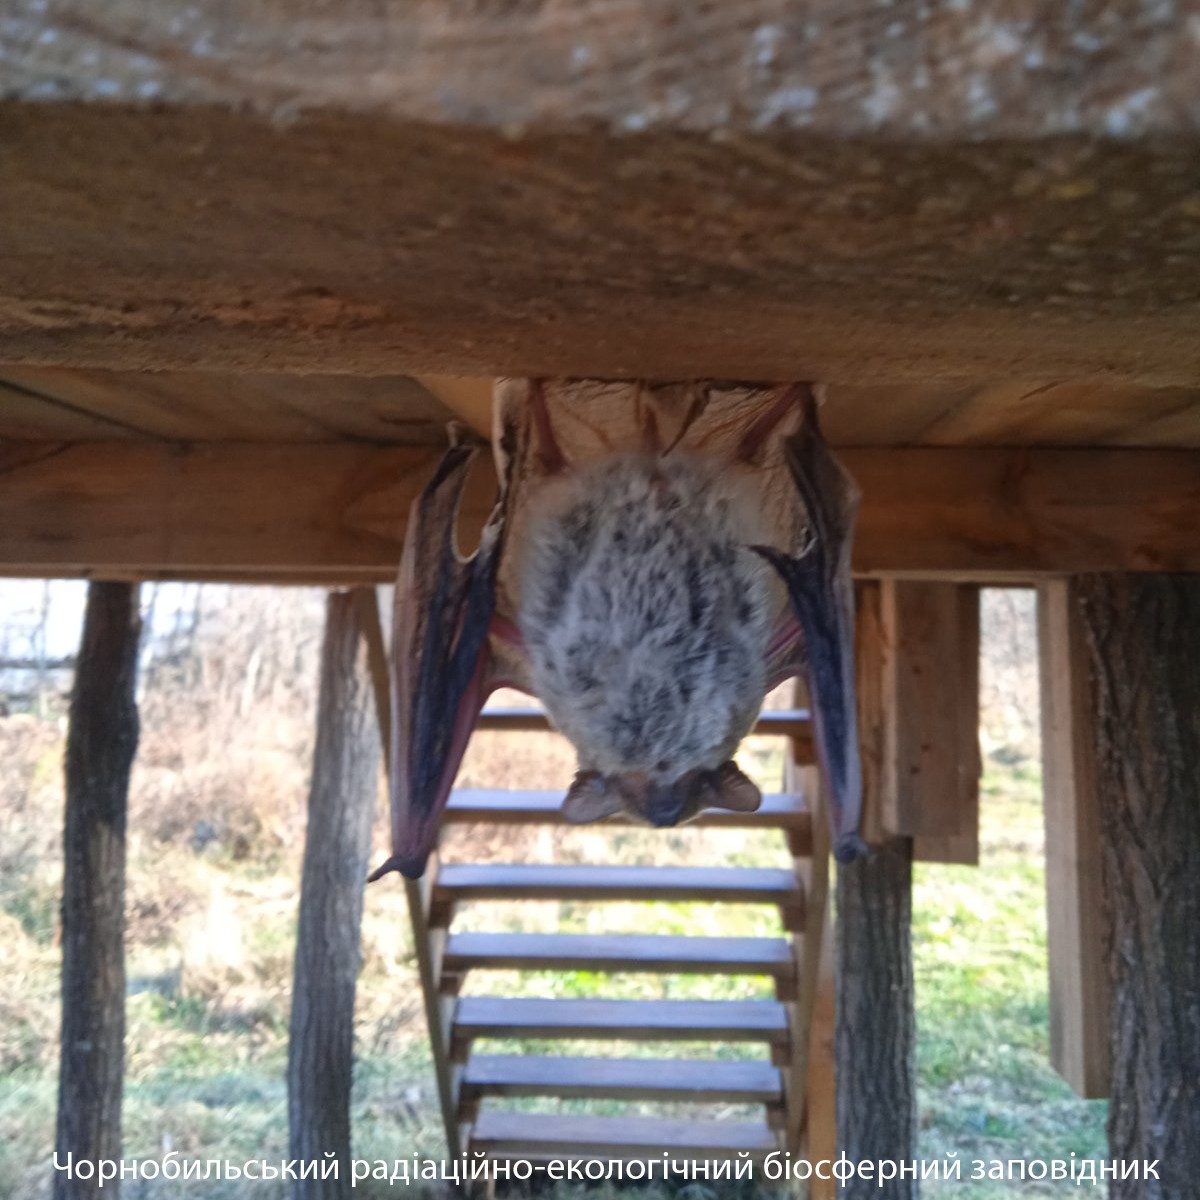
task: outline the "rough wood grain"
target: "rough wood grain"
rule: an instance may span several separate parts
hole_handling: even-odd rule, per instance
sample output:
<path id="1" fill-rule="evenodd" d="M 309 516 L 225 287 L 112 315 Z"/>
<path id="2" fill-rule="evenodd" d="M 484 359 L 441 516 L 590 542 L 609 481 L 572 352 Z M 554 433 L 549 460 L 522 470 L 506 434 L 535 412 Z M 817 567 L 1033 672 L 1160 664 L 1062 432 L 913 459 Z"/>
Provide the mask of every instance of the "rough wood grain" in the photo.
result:
<path id="1" fill-rule="evenodd" d="M 777 124 L 848 136 L 880 131 L 899 136 L 1025 136 L 1070 133 L 1120 136 L 1193 130 L 1200 119 L 1200 89 L 1193 72 L 1194 38 L 1167 7 L 1131 1 L 1065 9 L 1044 0 L 993 0 L 883 13 L 866 2 L 747 0 L 735 6 L 695 6 L 676 0 L 577 0 L 556 4 L 492 0 L 454 5 L 426 0 L 393 8 L 356 0 L 330 8 L 319 0 L 243 0 L 234 16 L 220 0 L 172 0 L 149 7 L 134 0 L 112 0 L 99 11 L 85 0 L 61 0 L 52 7 L 20 0 L 3 29 L 5 91 L 19 98 L 246 106 L 283 120 L 309 108 L 372 111 L 437 124 L 471 124 L 499 129 L 589 123 L 632 132 L 652 127 L 753 130 Z"/>
<path id="2" fill-rule="evenodd" d="M 1107 1097 L 1110 1074 L 1109 978 L 1105 947 L 1104 895 L 1101 879 L 1102 850 L 1090 672 L 1083 627 L 1076 610 L 1075 584 L 1061 579 L 1038 586 L 1038 638 L 1045 820 L 1050 1051 L 1054 1067 L 1082 1097 Z"/>
<path id="3" fill-rule="evenodd" d="M 785 1007 L 774 1001 L 697 1001 L 551 1000 L 480 997 L 460 998 L 455 1009 L 455 1031 L 465 1037 L 601 1038 L 618 1040 L 763 1041 L 785 1046 L 789 1040 Z"/>
<path id="4" fill-rule="evenodd" d="M 951 832 L 917 834 L 913 840 L 913 860 L 971 865 L 979 865 L 979 822 L 982 761 L 979 739 L 980 712 L 980 591 L 978 585 L 962 584 L 956 586 L 956 626 L 958 639 L 952 662 L 946 663 L 946 670 L 954 672 L 953 687 L 958 699 L 955 745 L 957 786 L 954 796 L 957 811 Z"/>
<path id="5" fill-rule="evenodd" d="M 565 1099 L 572 1098 L 746 1104 L 778 1102 L 781 1094 L 780 1070 L 765 1061 L 585 1058 L 568 1056 L 540 1057 L 525 1055 L 472 1055 L 462 1076 L 465 1095 L 550 1096 Z"/>
<path id="6" fill-rule="evenodd" d="M 0 447 L 0 574 L 122 577 L 229 578 L 284 582 L 390 582 L 394 577 L 407 509 L 438 459 L 435 449 L 352 446 L 9 442 Z M 855 549 L 855 571 L 1020 580 L 1048 573 L 1091 570 L 1200 570 L 1196 515 L 1200 508 L 1200 454 L 1182 451 L 1088 450 L 870 449 L 839 452 L 864 491 Z M 494 500 L 496 483 L 483 462 L 468 483 L 459 538 L 468 550 Z"/>
<path id="7" fill-rule="evenodd" d="M 345 444 L 327 446 L 116 443 L 9 443 L 0 448 L 0 492 L 4 493 L 5 522 L 0 538 L 15 569 L 22 558 L 28 568 L 62 555 L 76 557 L 75 574 L 140 564 L 188 573 L 193 569 L 241 570 L 301 581 L 307 568 L 318 568 L 317 575 L 340 572 L 345 582 L 367 579 L 390 581 L 394 577 L 407 510 L 439 459 L 440 449 L 376 448 Z M 468 484 L 464 518 L 478 530 L 494 502 L 495 478 L 484 471 Z"/>
<path id="8" fill-rule="evenodd" d="M 283 118 L 177 98 L 155 77 L 131 85 L 164 88 L 153 102 L 113 103 L 88 89 L 124 84 L 131 2 L 118 20 L 81 16 L 55 43 L 67 59 L 56 70 L 33 42 L 54 17 L 31 17 L 3 62 L 9 92 L 64 83 L 88 99 L 60 103 L 1 102 L 0 343 L 7 361 L 96 367 L 392 373 L 868 381 L 1120 379 L 1184 386 L 1200 383 L 1200 279 L 1193 267 L 1200 238 L 1193 71 L 1170 74 L 1127 115 L 1130 134 L 1167 98 L 1142 140 L 1085 137 L 1140 89 L 1108 91 L 1103 117 L 1084 102 L 1107 55 L 1062 75 L 1047 61 L 1051 91 L 1071 96 L 1077 131 L 1046 138 L 1036 78 L 1015 55 L 973 107 L 952 100 L 959 63 L 914 29 L 909 70 L 931 76 L 925 95 L 946 103 L 926 133 L 905 120 L 873 129 L 874 88 L 889 96 L 888 48 L 850 44 L 839 83 L 814 88 L 811 111 L 774 123 L 769 114 L 810 94 L 807 82 L 723 91 L 716 77 L 730 70 L 749 83 L 759 71 L 720 41 L 707 46 L 683 35 L 694 21 L 670 5 L 633 40 L 621 40 L 621 6 L 593 5 L 611 25 L 592 95 L 635 109 L 664 106 L 647 130 L 602 128 L 568 82 L 545 88 L 554 56 L 504 79 L 515 107 L 489 88 L 479 104 L 455 95 L 462 64 L 477 65 L 465 40 L 451 78 L 438 75 L 425 40 L 373 41 L 382 31 L 341 13 L 302 32 L 281 17 L 294 58 L 272 59 L 236 19 L 221 23 L 202 62 L 169 40 L 139 43 L 137 64 L 179 77 L 200 95 L 281 95 Z M 384 84 L 426 80 L 431 110 L 350 111 L 338 107 L 338 72 L 303 73 L 328 101 L 311 104 L 282 79 L 311 56 L 336 59 L 341 32 L 392 55 Z M 804 41 L 801 27 L 788 37 L 793 80 L 838 60 L 825 43 Z M 727 8 L 743 53 L 773 2 Z M 114 60 L 80 74 L 67 42 L 78 32 L 85 54 L 97 37 Z M 700 87 L 720 110 L 695 123 L 672 89 Z M 1144 75 L 1136 37 L 1110 49 L 1125 79 Z M 827 34 L 868 20 L 853 10 L 818 22 Z M 670 67 L 648 58 L 661 38 L 681 40 Z M 231 75 L 216 46 L 247 56 Z M 372 93 L 359 53 L 352 88 Z M 871 23 L 903 19 L 872 5 Z M 1186 42 L 1167 33 L 1159 44 L 1182 53 Z M 542 6 L 495 5 L 520 17 Z M 488 57 L 513 43 L 506 37 L 485 45 Z M 180 15 L 166 3 L 150 23 Z"/>
<path id="9" fill-rule="evenodd" d="M 911 890 L 912 846 L 909 838 L 894 838 L 874 847 L 867 859 L 837 868 L 837 1105 L 838 1147 L 855 1163 L 866 1160 L 911 1161 L 915 1153 L 918 1109 L 915 1064 L 914 988 L 911 940 Z M 837 1193 L 847 1197 L 883 1197 L 887 1200 L 911 1200 L 919 1190 L 913 1179 L 884 1181 L 857 1176 Z"/>
<path id="10" fill-rule="evenodd" d="M 355 440 L 392 444 L 444 444 L 446 422 L 454 415 L 490 439 L 493 379 L 481 378 L 262 374 L 108 371 L 0 365 L 0 436 L 36 440 L 91 440 L 121 437 L 269 442 Z M 826 384 L 821 427 L 832 444 L 842 446 L 937 445 L 1145 445 L 1200 449 L 1200 388 L 1150 388 L 1088 379 L 1044 382 L 896 383 L 885 385 Z"/>
<path id="11" fill-rule="evenodd" d="M 61 1059 L 55 1149 L 60 1161 L 120 1159 L 125 1017 L 124 899 L 128 786 L 140 730 L 135 694 L 141 624 L 137 587 L 118 583 L 101 583 L 90 586 L 70 710 L 67 750 L 62 915 L 62 996 Z M 119 1183 L 54 1172 L 54 1200 L 88 1200 L 118 1193 Z"/>
<path id="12" fill-rule="evenodd" d="M 951 583 L 884 579 L 879 602 L 880 636 L 864 651 L 879 654 L 878 700 L 873 704 L 872 728 L 878 744 L 869 744 L 880 825 L 887 834 L 928 837 L 927 857 L 971 861 L 976 846 L 980 765 L 978 745 L 978 597 L 976 589 Z"/>
<path id="13" fill-rule="evenodd" d="M 1200 1174 L 1200 1107 L 1195 1100 L 1200 1068 L 1200 878 L 1195 867 L 1200 860 L 1200 575 L 1167 577 L 1087 576 L 1074 584 L 1074 611 L 1083 628 L 1089 663 L 1108 931 L 1108 964 L 1112 986 L 1112 1076 L 1109 1121 L 1110 1152 L 1116 1160 L 1158 1160 L 1158 1180 L 1116 1180 L 1109 1186 L 1113 1200 L 1168 1200 L 1191 1193 Z"/>
<path id="14" fill-rule="evenodd" d="M 289 1153 L 298 1160 L 328 1161 L 324 1155 L 334 1155 L 339 1165 L 338 1179 L 297 1179 L 290 1188 L 291 1200 L 337 1200 L 350 1194 L 350 1096 L 353 1068 L 354 1003 L 359 966 L 359 938 L 374 805 L 380 782 L 380 742 L 354 593 L 342 592 L 328 596 L 311 786 L 301 885 L 288 1055 Z"/>
<path id="15" fill-rule="evenodd" d="M 497 1111 L 485 1111 L 472 1131 L 471 1150 L 497 1157 L 564 1157 L 575 1155 L 601 1159 L 652 1159 L 662 1162 L 663 1153 L 674 1159 L 708 1160 L 746 1155 L 759 1158 L 778 1150 L 778 1141 L 764 1122 L 687 1120 L 633 1116 L 595 1116 Z"/>

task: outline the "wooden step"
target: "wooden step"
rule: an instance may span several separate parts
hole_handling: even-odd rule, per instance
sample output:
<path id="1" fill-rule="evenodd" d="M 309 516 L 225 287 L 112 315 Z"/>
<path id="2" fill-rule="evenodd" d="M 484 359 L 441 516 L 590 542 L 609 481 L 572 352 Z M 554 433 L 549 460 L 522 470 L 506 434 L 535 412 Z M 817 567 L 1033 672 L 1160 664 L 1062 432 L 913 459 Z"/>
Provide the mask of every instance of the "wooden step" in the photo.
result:
<path id="1" fill-rule="evenodd" d="M 571 1116 L 542 1113 L 483 1111 L 471 1130 L 470 1149 L 494 1157 L 586 1157 L 632 1159 L 661 1156 L 665 1152 L 680 1159 L 731 1157 L 747 1152 L 757 1157 L 778 1151 L 780 1144 L 764 1122 L 696 1121 L 625 1117 Z"/>
<path id="2" fill-rule="evenodd" d="M 789 1040 L 785 1005 L 773 1000 L 722 1001 L 554 1000 L 520 998 L 464 997 L 455 1002 L 453 1033 L 458 1040 L 481 1037 L 502 1038 L 593 1038 L 631 1040 L 759 1041 L 781 1046 Z"/>
<path id="3" fill-rule="evenodd" d="M 474 789 L 462 789 L 452 792 L 444 817 L 445 823 L 546 824 L 565 824 L 562 812 L 564 791 L 517 791 Z M 785 792 L 764 795 L 759 809 L 755 813 L 708 810 L 689 823 L 687 827 L 710 828 L 779 828 L 811 838 L 811 816 L 805 797 Z M 637 824 L 629 818 L 620 814 L 606 820 L 604 824 L 623 825 Z"/>
<path id="4" fill-rule="evenodd" d="M 767 975 L 777 979 L 790 979 L 796 973 L 792 947 L 788 939 L 765 937 L 697 937 L 654 935 L 592 935 L 513 933 L 459 933 L 449 936 L 443 959 L 444 971 L 459 974 L 474 969 L 629 971 L 634 972 Z"/>
<path id="5" fill-rule="evenodd" d="M 793 913 L 803 907 L 803 890 L 793 870 L 772 868 L 509 864 L 451 864 L 442 865 L 436 880 L 433 895 L 434 906 L 467 900 L 670 901 L 697 901 L 777 904 Z"/>
<path id="6" fill-rule="evenodd" d="M 681 1101 L 715 1103 L 778 1103 L 782 1097 L 782 1082 L 779 1069 L 764 1061 L 685 1060 L 518 1056 L 471 1054 L 462 1078 L 463 1096 L 500 1095 L 643 1101 Z"/>
<path id="7" fill-rule="evenodd" d="M 487 707 L 479 714 L 476 729 L 491 731 L 544 732 L 553 729 L 544 710 L 532 707 Z M 811 711 L 807 709 L 761 711 L 752 731 L 753 734 L 788 736 L 805 739 L 811 739 L 812 725 Z"/>

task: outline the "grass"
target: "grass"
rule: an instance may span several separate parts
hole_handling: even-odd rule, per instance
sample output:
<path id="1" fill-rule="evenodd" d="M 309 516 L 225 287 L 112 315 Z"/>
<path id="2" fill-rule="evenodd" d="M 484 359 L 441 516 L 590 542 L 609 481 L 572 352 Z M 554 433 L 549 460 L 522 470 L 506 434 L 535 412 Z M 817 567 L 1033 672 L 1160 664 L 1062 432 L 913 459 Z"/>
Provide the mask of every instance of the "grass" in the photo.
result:
<path id="1" fill-rule="evenodd" d="M 231 722 L 227 737 L 189 732 L 180 697 L 157 707 L 150 696 L 131 805 L 127 1070 L 124 1121 L 126 1156 L 286 1158 L 286 1039 L 307 753 L 305 708 L 272 717 L 269 734 L 255 721 Z M 1106 1105 L 1077 1100 L 1049 1066 L 1040 781 L 1028 755 L 1003 749 L 988 761 L 982 810 L 982 860 L 979 869 L 921 865 L 915 871 L 913 939 L 917 993 L 921 1157 L 1012 1159 L 1102 1155 Z M 14 716 L 0 722 L 0 1197 L 37 1200 L 49 1195 L 56 1084 L 58 843 L 62 733 L 54 722 Z M 355 1154 L 368 1159 L 443 1155 L 440 1119 L 402 890 L 393 881 L 367 892 L 357 1027 L 358 1060 L 354 1101 Z M 784 861 L 775 839 L 761 833 L 530 831 L 455 832 L 452 856 L 462 860 L 681 862 L 776 865 Z M 466 905 L 458 928 L 756 935 L 778 931 L 777 916 L 763 907 L 617 904 Z M 765 981 L 753 979 L 496 972 L 472 975 L 470 991 L 576 997 L 740 998 L 770 994 Z M 464 768 L 467 783 L 497 786 L 558 786 L 572 765 L 561 749 L 538 740 L 479 736 Z M 1048 1183 L 925 1184 L 922 1194 L 980 1200 L 1045 1193 Z M 754 741 L 743 762 L 769 784 L 779 764 L 770 742 Z M 219 1200 L 248 1194 L 244 1182 L 189 1184 L 193 1200 Z M 159 1180 L 138 1186 L 135 1200 L 159 1200 L 181 1194 L 179 1186 Z M 689 1047 L 670 1043 L 632 1047 L 634 1053 L 671 1058 Z M 715 1200 L 717 1192 L 695 1184 L 680 1200 Z M 753 1200 L 756 1190 L 725 1187 L 720 1200 Z M 284 1187 L 261 1183 L 251 1194 L 270 1200 L 283 1196 Z M 733 1044 L 716 1051 L 733 1058 L 762 1051 Z M 397 1192 L 371 1183 L 357 1189 L 366 1198 Z M 589 1188 L 590 1200 L 612 1193 Z"/>
<path id="2" fill-rule="evenodd" d="M 962 1160 L 1099 1157 L 1105 1152 L 1106 1103 L 1079 1100 L 1049 1065 L 1044 873 L 1041 856 L 1041 778 L 1035 770 L 992 763 L 984 780 L 980 868 L 918 865 L 914 883 L 914 965 L 918 1012 L 918 1071 L 921 1106 L 920 1154 L 929 1159 L 957 1152 Z M 928 1186 L 923 1193 L 985 1200 L 1050 1191 L 1050 1184 L 980 1182 Z"/>

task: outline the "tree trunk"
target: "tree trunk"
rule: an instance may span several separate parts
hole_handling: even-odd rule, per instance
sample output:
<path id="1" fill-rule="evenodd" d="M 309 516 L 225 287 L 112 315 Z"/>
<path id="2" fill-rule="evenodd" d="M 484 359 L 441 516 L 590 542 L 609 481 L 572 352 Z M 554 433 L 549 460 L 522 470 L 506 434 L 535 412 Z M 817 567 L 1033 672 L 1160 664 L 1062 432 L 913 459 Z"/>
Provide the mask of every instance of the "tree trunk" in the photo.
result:
<path id="1" fill-rule="evenodd" d="M 1075 584 L 1077 611 L 1083 623 L 1090 660 L 1107 919 L 1107 952 L 1112 988 L 1111 1019 L 1112 1078 L 1109 1129 L 1110 1153 L 1119 1160 L 1158 1160 L 1158 1179 L 1116 1180 L 1109 1195 L 1120 1200 L 1171 1200 L 1194 1194 L 1200 1174 L 1200 862 L 1200 576 L 1124 575 L 1081 577 Z"/>
<path id="2" fill-rule="evenodd" d="M 917 1101 L 914 1059 L 915 1031 L 911 931 L 912 840 L 896 837 L 872 848 L 869 857 L 837 869 L 837 1116 L 839 1149 L 855 1162 L 870 1160 L 909 1161 L 914 1155 L 917 1121 Z M 910 1179 L 885 1182 L 857 1177 L 841 1188 L 842 1195 L 887 1200 L 911 1200 L 917 1196 L 917 1185 Z"/>
<path id="3" fill-rule="evenodd" d="M 372 814 L 380 777 L 379 734 L 353 592 L 338 592 L 328 596 L 318 707 L 318 725 L 310 792 L 294 975 L 288 1071 L 290 1155 L 297 1159 L 338 1162 L 338 1179 L 305 1179 L 292 1184 L 292 1200 L 328 1200 L 349 1195 L 350 1155 L 350 1100 L 352 1076 L 354 1008 L 364 884 L 368 870 Z"/>
<path id="4" fill-rule="evenodd" d="M 137 585 L 94 582 L 90 587 L 71 703 L 66 758 L 66 791 L 62 917 L 62 1000 L 61 1057 L 56 1143 L 58 1162 L 120 1158 L 125 1012 L 124 916 L 125 850 L 128 786 L 139 736 L 135 693 L 140 624 Z M 55 1171 L 54 1200 L 71 1200 L 119 1194 L 115 1179 L 101 1191 L 97 1177 L 84 1180 Z"/>

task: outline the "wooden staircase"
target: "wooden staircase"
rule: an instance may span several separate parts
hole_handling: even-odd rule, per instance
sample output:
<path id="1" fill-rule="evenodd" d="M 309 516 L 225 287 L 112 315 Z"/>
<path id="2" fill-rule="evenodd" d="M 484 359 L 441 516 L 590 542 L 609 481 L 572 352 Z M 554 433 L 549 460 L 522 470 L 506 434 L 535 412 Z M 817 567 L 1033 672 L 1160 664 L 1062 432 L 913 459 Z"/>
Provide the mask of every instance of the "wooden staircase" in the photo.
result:
<path id="1" fill-rule="evenodd" d="M 766 796 L 758 813 L 709 812 L 688 827 L 777 830 L 792 855 L 792 868 L 489 864 L 441 861 L 435 852 L 424 879 L 408 884 L 410 909 L 449 1152 L 480 1152 L 497 1158 L 677 1158 L 763 1157 L 777 1150 L 801 1151 L 806 1131 L 811 1153 L 830 1154 L 833 1113 L 827 919 L 828 837 L 808 807 L 817 786 L 807 712 L 764 712 L 755 730 L 787 739 L 787 792 Z M 546 900 L 595 902 L 679 901 L 773 905 L 780 915 L 780 936 L 733 937 L 513 932 L 452 932 L 455 913 L 465 903 Z M 496 970 L 622 972 L 759 976 L 772 981 L 773 1000 L 640 1000 L 461 995 L 468 974 Z M 479 1040 L 546 1044 L 591 1039 L 620 1044 L 673 1041 L 761 1046 L 761 1059 L 729 1060 L 710 1052 L 703 1058 L 584 1057 L 568 1053 L 481 1053 Z M 459 790 L 450 799 L 446 824 L 561 825 L 561 792 Z M 507 1110 L 508 1097 L 671 1105 L 671 1116 L 601 1116 Z M 513 731 L 548 730 L 545 716 L 528 710 L 486 711 L 480 728 Z M 739 1106 L 761 1113 L 756 1119 L 679 1119 L 680 1104 Z M 595 829 L 620 826 L 617 818 Z"/>

